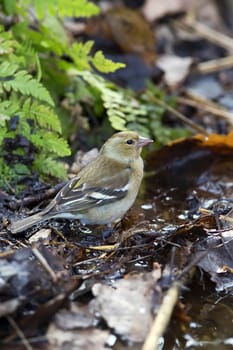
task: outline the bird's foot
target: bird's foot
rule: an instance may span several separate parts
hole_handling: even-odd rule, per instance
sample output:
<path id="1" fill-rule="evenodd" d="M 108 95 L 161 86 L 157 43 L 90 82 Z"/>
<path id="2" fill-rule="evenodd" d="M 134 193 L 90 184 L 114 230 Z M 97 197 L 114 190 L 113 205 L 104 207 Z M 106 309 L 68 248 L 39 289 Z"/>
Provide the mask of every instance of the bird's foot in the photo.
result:
<path id="1" fill-rule="evenodd" d="M 102 236 L 104 241 L 105 240 L 109 238 L 115 231 L 115 228 L 111 226 L 109 226 L 103 231 Z"/>

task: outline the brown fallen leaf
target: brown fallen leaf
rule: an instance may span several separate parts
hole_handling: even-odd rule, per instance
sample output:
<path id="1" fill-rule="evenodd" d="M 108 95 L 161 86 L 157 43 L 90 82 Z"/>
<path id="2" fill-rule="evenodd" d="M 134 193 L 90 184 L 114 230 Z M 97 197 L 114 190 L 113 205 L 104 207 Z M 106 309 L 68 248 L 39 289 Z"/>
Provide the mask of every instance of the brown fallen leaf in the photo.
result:
<path id="1" fill-rule="evenodd" d="M 105 14 L 90 20 L 87 25 L 85 32 L 89 34 L 104 38 L 108 40 L 113 40 L 121 49 L 124 53 L 134 53 L 141 57 L 143 61 L 149 64 L 153 64 L 156 58 L 155 51 L 156 43 L 155 36 L 149 24 L 140 12 L 124 7 L 110 8 Z"/>
<path id="2" fill-rule="evenodd" d="M 207 137 L 199 134 L 195 136 L 194 137 L 193 139 L 198 141 L 202 146 L 218 151 L 222 153 L 227 153 L 232 152 L 233 146 L 233 132 L 232 130 L 229 134 L 225 135 L 215 134 L 211 134 Z"/>

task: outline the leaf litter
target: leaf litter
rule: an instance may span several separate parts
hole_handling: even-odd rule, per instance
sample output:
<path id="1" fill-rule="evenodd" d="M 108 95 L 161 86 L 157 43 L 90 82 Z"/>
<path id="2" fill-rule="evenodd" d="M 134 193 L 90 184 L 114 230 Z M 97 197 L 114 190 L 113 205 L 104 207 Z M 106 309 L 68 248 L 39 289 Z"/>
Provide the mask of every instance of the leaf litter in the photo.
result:
<path id="1" fill-rule="evenodd" d="M 109 239 L 103 245 L 102 228 L 84 229 L 77 222 L 57 221 L 49 223 L 49 229 L 37 231 L 35 235 L 15 238 L 2 229 L 0 261 L 1 335 L 3 349 L 21 344 L 23 340 L 9 322 L 9 317 L 13 318 L 29 343 L 40 334 L 45 344 L 62 348 L 69 343 L 69 348 L 82 349 L 100 349 L 112 339 L 113 343 L 142 344 L 160 313 L 160 308 L 166 295 L 178 281 L 177 298 L 184 285 L 189 285 L 198 273 L 195 267 L 201 268 L 214 283 L 216 290 L 232 295 L 233 290 L 232 231 L 232 203 L 233 181 L 232 156 L 233 142 L 232 133 L 225 136 L 212 135 L 208 138 L 200 135 L 178 142 L 174 142 L 155 152 L 148 155 L 147 164 L 148 174 L 145 179 L 142 193 L 134 207 Z"/>
<path id="2" fill-rule="evenodd" d="M 180 76 L 176 75 L 175 86 L 171 84 L 170 91 L 182 87 L 184 94 L 178 100 L 181 106 L 191 107 L 191 115 L 197 123 L 209 130 L 207 135 L 197 135 L 191 138 L 172 143 L 149 155 L 147 159 L 147 172 L 141 194 L 134 207 L 117 227 L 113 236 L 103 243 L 101 227 L 91 228 L 82 227 L 76 222 L 50 220 L 45 231 L 38 231 L 38 227 L 23 236 L 12 237 L 7 230 L 7 220 L 22 203 L 6 193 L 0 192 L 2 216 L 0 243 L 0 329 L 2 349 L 55 349 L 79 349 L 130 348 L 148 350 L 157 343 L 165 343 L 178 344 L 180 349 L 227 345 L 232 345 L 231 321 L 232 317 L 231 305 L 233 288 L 232 234 L 233 156 L 233 134 L 222 135 L 214 133 L 232 126 L 232 116 L 218 105 L 224 91 L 221 84 L 224 79 L 224 75 L 202 79 L 207 70 L 216 69 L 216 62 L 208 66 L 197 62 L 195 75 L 189 63 Z M 196 57 L 198 51 L 202 59 L 220 58 L 226 54 L 222 49 L 230 50 L 231 42 L 195 22 L 191 22 L 186 19 L 170 20 L 168 27 L 177 34 L 190 28 L 198 39 L 192 39 L 188 30 L 178 43 L 169 37 L 173 58 L 188 47 L 189 57 Z M 37 185 L 37 195 L 29 190 L 23 203 L 25 212 L 29 213 L 32 207 L 51 198 L 59 188 L 51 191 L 42 184 Z M 148 19 L 150 14 L 156 18 L 168 15 L 171 10 L 167 0 L 160 14 L 152 14 L 150 7 L 153 2 L 147 1 L 148 9 L 144 13 Z M 192 1 L 176 1 L 177 7 L 171 11 L 178 14 L 184 11 L 183 5 L 192 7 Z M 218 334 L 219 339 L 215 339 L 217 326 L 221 330 L 220 318 L 224 315 L 224 332 Z M 125 44 L 122 40 L 123 35 L 116 37 L 118 29 L 114 29 L 117 44 L 124 50 Z M 149 48 L 153 62 L 157 60 L 151 44 Z M 146 49 L 139 57 L 146 57 Z M 153 39 L 149 41 L 159 42 L 160 38 Z M 204 304 L 199 303 L 201 298 L 205 299 Z M 70 172 L 76 173 L 75 165 Z M 167 326 L 166 336 L 162 337 Z M 197 80 L 199 70 L 201 74 Z"/>

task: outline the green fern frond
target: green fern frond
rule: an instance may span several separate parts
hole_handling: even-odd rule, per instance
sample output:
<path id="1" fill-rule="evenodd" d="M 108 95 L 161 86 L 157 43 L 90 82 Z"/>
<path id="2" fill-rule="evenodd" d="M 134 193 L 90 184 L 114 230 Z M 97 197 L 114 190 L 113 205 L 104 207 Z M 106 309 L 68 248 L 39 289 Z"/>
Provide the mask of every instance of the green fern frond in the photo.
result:
<path id="1" fill-rule="evenodd" d="M 86 0 L 69 0 L 65 2 L 63 1 L 65 0 L 58 0 L 57 3 L 58 11 L 58 15 L 64 18 L 65 16 L 72 17 L 89 17 L 95 15 L 97 15 L 100 11 L 98 7 L 93 3 Z"/>
<path id="2" fill-rule="evenodd" d="M 97 51 L 91 61 L 96 68 L 98 70 L 103 73 L 108 73 L 116 71 L 117 69 L 124 68 L 125 66 L 125 64 L 121 63 L 116 63 L 109 59 L 106 59 L 103 54 L 102 51 Z"/>
<path id="3" fill-rule="evenodd" d="M 93 41 L 88 41 L 85 43 L 74 43 L 71 48 L 69 52 L 69 53 L 75 64 L 78 70 L 89 70 L 90 68 L 89 60 L 90 58 L 89 56 L 94 43 Z"/>
<path id="4" fill-rule="evenodd" d="M 5 77 L 2 81 L 3 88 L 8 92 L 12 90 L 20 93 L 24 95 L 32 96 L 42 101 L 46 102 L 52 106 L 55 105 L 47 89 L 37 80 L 30 75 L 27 71 L 23 70 L 15 71 L 18 69 L 17 65 L 12 64 L 5 62 L 0 65 L 0 76 Z"/>
<path id="5" fill-rule="evenodd" d="M 13 53 L 16 45 L 16 42 L 14 41 L 10 32 L 4 32 L 2 27 L 0 25 L 0 56 L 3 55 L 9 54 Z"/>
<path id="6" fill-rule="evenodd" d="M 7 120 L 14 115 L 16 115 L 20 110 L 20 104 L 14 102 L 10 100 L 3 100 L 5 101 L 0 101 L 0 125 L 4 125 L 3 120 Z"/>
<path id="7" fill-rule="evenodd" d="M 17 6 L 17 0 L 3 0 L 2 3 L 2 5 L 4 9 L 8 16 L 9 15 L 13 15 L 15 13 Z"/>
<path id="8" fill-rule="evenodd" d="M 35 121 L 36 123 L 36 127 L 40 127 L 40 128 L 49 130 L 54 131 L 60 134 L 61 134 L 61 125 L 57 115 L 54 112 L 51 108 L 35 101 L 32 102 L 31 99 L 28 99 L 24 102 L 23 107 L 23 117 L 27 119 L 31 119 Z"/>
<path id="9" fill-rule="evenodd" d="M 55 177 L 56 178 L 67 179 L 67 174 L 65 168 L 62 163 L 60 163 L 52 158 L 42 154 L 38 155 L 37 154 L 33 163 L 33 166 L 35 170 L 41 172 L 39 173 Z"/>
<path id="10" fill-rule="evenodd" d="M 10 62 L 4 61 L 0 66 L 0 82 L 9 80 L 13 78 L 13 75 L 19 68 L 18 64 L 15 64 Z"/>
<path id="11" fill-rule="evenodd" d="M 36 71 L 37 73 L 37 80 L 40 81 L 42 75 L 41 70 L 41 66 L 38 52 L 35 49 L 32 44 L 32 41 L 28 39 L 26 42 L 24 42 L 16 47 L 15 53 L 14 57 L 10 57 L 12 62 L 16 62 L 21 65 L 19 66 L 27 67 L 32 71 Z"/>
<path id="12" fill-rule="evenodd" d="M 29 140 L 31 139 L 31 127 L 28 121 L 29 120 L 27 120 L 23 118 L 21 118 L 21 113 L 18 115 L 20 116 L 17 128 L 17 132 L 18 134 L 23 136 L 24 137 Z M 12 138 L 14 136 L 13 134 Z"/>
<path id="13" fill-rule="evenodd" d="M 7 135 L 7 129 L 4 125 L 0 124 L 0 146 Z M 3 122 L 5 123 L 4 119 Z M 1 156 L 0 159 L 1 161 Z M 0 149 L 1 151 L 1 147 Z"/>
<path id="14" fill-rule="evenodd" d="M 132 96 L 125 94 L 127 93 L 123 90 L 118 89 L 116 92 L 114 89 L 114 85 L 108 83 L 102 78 L 87 71 L 81 73 L 83 79 L 96 88 L 100 91 L 101 97 L 112 127 L 116 130 L 123 130 L 127 128 L 127 123 L 135 121 L 137 117 L 144 116 L 147 114 L 145 107 L 140 105 Z"/>
<path id="15" fill-rule="evenodd" d="M 34 0 L 30 2 L 34 5 L 34 7 L 37 15 L 39 19 L 42 19 L 47 13 L 52 16 L 57 16 L 61 18 L 68 17 L 88 17 L 99 14 L 99 8 L 94 4 L 85 0 L 55 0 L 57 1 L 51 0 L 44 1 L 38 0 Z"/>
<path id="16" fill-rule="evenodd" d="M 52 154 L 56 155 L 60 157 L 69 156 L 71 153 L 69 146 L 66 140 L 51 132 L 46 132 L 42 130 L 36 130 L 38 131 L 34 134 L 30 135 L 29 140 L 37 147 L 47 154 Z"/>

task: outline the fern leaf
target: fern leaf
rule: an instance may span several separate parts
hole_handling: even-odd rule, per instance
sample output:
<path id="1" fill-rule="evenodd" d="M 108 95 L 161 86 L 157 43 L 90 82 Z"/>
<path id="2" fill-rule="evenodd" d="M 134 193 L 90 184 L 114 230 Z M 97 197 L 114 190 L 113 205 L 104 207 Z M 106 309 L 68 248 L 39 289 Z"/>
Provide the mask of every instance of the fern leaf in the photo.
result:
<path id="1" fill-rule="evenodd" d="M 97 69 L 98 70 L 103 73 L 110 73 L 115 71 L 120 68 L 124 68 L 125 66 L 125 64 L 121 63 L 116 63 L 109 59 L 106 59 L 103 54 L 102 51 L 97 51 L 92 59 L 92 62 L 93 64 Z"/>
<path id="2" fill-rule="evenodd" d="M 10 65 L 8 68 L 12 73 L 8 75 L 8 76 L 6 80 L 2 82 L 3 86 L 6 91 L 10 91 L 12 90 L 18 92 L 19 92 L 24 95 L 27 95 L 32 96 L 42 101 L 46 102 L 52 106 L 54 105 L 54 103 L 48 91 L 44 86 L 25 71 L 23 70 L 19 70 L 19 71 L 15 73 L 16 68 L 15 65 Z M 6 63 L 4 62 L 0 67 L 0 73 L 2 69 L 3 70 L 2 66 Z M 14 76 L 12 75 L 14 72 Z"/>
<path id="3" fill-rule="evenodd" d="M 55 160 L 51 157 L 50 157 L 43 155 L 37 155 L 33 163 L 34 169 L 40 173 L 41 174 L 53 176 L 57 178 L 66 179 L 67 179 L 67 174 L 65 168 L 62 163 L 60 163 L 56 160 Z"/>
<path id="4" fill-rule="evenodd" d="M 6 127 L 3 126 L 5 125 L 0 125 L 1 126 L 0 129 L 0 145 L 1 145 L 4 139 L 7 135 L 7 131 Z M 0 164 L 1 162 L 1 157 L 0 159 Z"/>
<path id="5" fill-rule="evenodd" d="M 1 1 L 3 2 L 4 9 L 8 15 L 13 15 L 15 13 L 17 6 L 16 7 L 17 3 L 17 0 L 5 0 Z"/>
<path id="6" fill-rule="evenodd" d="M 6 100 L 4 101 L 0 101 L 0 125 L 3 125 L 2 121 L 7 120 L 11 117 L 16 114 L 20 111 L 20 105 L 16 102 L 15 104 L 14 101 Z"/>
<path id="7" fill-rule="evenodd" d="M 97 15 L 100 11 L 98 7 L 94 4 L 85 0 L 55 0 L 57 1 L 51 0 L 44 1 L 38 0 L 33 0 L 32 2 L 34 6 L 37 15 L 39 19 L 42 19 L 47 12 L 52 16 L 57 16 L 61 18 L 68 17 L 89 17 L 93 15 Z"/>
<path id="8" fill-rule="evenodd" d="M 69 156 L 71 153 L 70 149 L 66 140 L 51 132 L 45 132 L 42 130 L 37 130 L 36 134 L 32 134 L 29 138 L 32 143 L 44 152 L 48 154 L 52 154 L 52 153 L 60 157 Z"/>
<path id="9" fill-rule="evenodd" d="M 28 99 L 24 102 L 22 110 L 23 111 L 23 115 L 21 114 L 24 118 L 29 119 L 29 118 L 35 121 L 36 122 L 36 126 L 41 128 L 46 129 L 53 131 L 54 131 L 60 134 L 62 130 L 61 129 L 61 125 L 57 115 L 54 112 L 51 108 L 35 101 L 31 102 L 31 99 Z"/>
<path id="10" fill-rule="evenodd" d="M 71 57 L 74 61 L 77 67 L 77 69 L 84 70 L 88 70 L 90 69 L 90 65 L 88 62 L 88 55 L 89 55 L 94 43 L 93 41 L 88 41 L 85 43 L 74 43 L 71 48 L 69 53 Z"/>
<path id="11" fill-rule="evenodd" d="M 19 67 L 18 64 L 11 63 L 6 61 L 5 61 L 1 64 L 0 65 L 0 81 L 7 81 L 7 80 L 12 78 L 13 74 L 16 72 Z"/>
<path id="12" fill-rule="evenodd" d="M 14 51 L 16 44 L 17 43 L 13 40 L 11 32 L 4 32 L 1 26 L 0 27 L 0 55 L 10 54 Z"/>
<path id="13" fill-rule="evenodd" d="M 71 17 L 89 17 L 95 15 L 97 15 L 100 11 L 98 7 L 94 4 L 91 2 L 86 1 L 88 0 L 69 0 L 65 2 L 63 1 L 65 0 L 57 0 L 58 14 L 59 16 L 64 17 L 66 16 Z"/>

